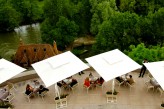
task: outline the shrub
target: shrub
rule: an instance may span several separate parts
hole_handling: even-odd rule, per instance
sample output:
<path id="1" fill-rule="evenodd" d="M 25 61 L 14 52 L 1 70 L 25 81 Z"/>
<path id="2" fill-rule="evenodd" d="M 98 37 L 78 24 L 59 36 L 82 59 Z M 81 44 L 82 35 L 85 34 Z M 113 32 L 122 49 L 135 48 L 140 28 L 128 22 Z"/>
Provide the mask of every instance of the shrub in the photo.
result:
<path id="1" fill-rule="evenodd" d="M 9 108 L 7 107 L 13 108 L 14 107 L 11 103 L 2 101 L 0 101 L 0 108 Z"/>
<path id="2" fill-rule="evenodd" d="M 113 95 L 117 95 L 119 93 L 114 89 Z M 112 94 L 112 90 L 108 91 L 107 90 L 106 94 Z"/>
<path id="3" fill-rule="evenodd" d="M 68 95 L 69 94 L 61 94 L 60 96 L 60 99 L 66 98 Z M 59 98 L 59 97 L 56 97 L 55 100 L 58 100 Z"/>

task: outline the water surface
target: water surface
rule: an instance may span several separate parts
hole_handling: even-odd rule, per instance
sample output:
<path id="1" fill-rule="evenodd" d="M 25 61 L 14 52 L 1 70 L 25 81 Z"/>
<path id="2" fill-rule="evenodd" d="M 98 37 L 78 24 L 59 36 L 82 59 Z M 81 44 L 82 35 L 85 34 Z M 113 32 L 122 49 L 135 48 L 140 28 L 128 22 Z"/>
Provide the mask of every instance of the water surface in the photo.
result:
<path id="1" fill-rule="evenodd" d="M 18 28 L 15 29 L 15 31 L 7 33 L 0 33 L 0 56 L 5 59 L 10 60 L 10 57 L 14 54 L 15 54 L 16 51 L 19 45 L 19 39 L 21 38 L 25 44 L 36 44 L 41 43 L 40 25 L 38 24 L 34 24 L 32 25 L 28 25 L 22 26 Z"/>

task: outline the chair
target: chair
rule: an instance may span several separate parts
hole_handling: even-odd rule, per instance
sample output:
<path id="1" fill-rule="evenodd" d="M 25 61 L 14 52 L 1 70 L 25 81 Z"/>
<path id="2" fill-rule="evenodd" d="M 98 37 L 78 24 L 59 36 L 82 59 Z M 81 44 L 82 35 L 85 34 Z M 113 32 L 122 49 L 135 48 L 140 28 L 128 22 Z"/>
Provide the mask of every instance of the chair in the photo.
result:
<path id="1" fill-rule="evenodd" d="M 158 87 L 157 90 L 158 91 L 160 92 L 160 96 L 161 98 L 164 92 L 164 90 L 162 88 Z"/>
<path id="2" fill-rule="evenodd" d="M 12 92 L 13 90 L 17 91 L 17 90 L 14 85 L 14 84 L 10 82 L 9 81 L 5 87 L 9 92 Z"/>
<path id="3" fill-rule="evenodd" d="M 4 100 L 3 98 L 3 101 L 11 103 L 11 102 L 14 98 L 15 97 L 14 94 L 10 93 Z"/>
<path id="4" fill-rule="evenodd" d="M 131 84 L 128 82 L 126 82 L 127 86 L 131 87 L 130 88 L 130 92 L 131 90 L 131 88 L 133 88 L 136 82 L 135 82 Z"/>
<path id="5" fill-rule="evenodd" d="M 48 94 L 46 93 L 49 91 L 43 91 L 43 92 L 39 94 L 39 92 L 37 93 L 39 97 L 40 96 L 42 99 L 43 100 L 44 100 L 44 96 Z"/>
<path id="6" fill-rule="evenodd" d="M 60 99 L 56 100 L 55 101 L 56 105 L 56 109 L 59 109 L 67 107 L 67 96 L 66 98 L 62 98 L 59 100 Z"/>
<path id="7" fill-rule="evenodd" d="M 154 86 L 150 84 L 150 80 L 149 80 L 145 82 L 145 84 L 147 88 L 147 92 L 151 89 L 153 89 L 154 92 Z"/>
<path id="8" fill-rule="evenodd" d="M 101 84 L 96 84 L 96 90 L 97 88 L 97 87 L 101 87 L 101 88 L 103 92 L 103 87 L 105 87 L 104 84 L 105 83 Z"/>
<path id="9" fill-rule="evenodd" d="M 30 98 L 34 95 L 32 91 L 29 95 L 28 95 L 23 92 L 23 93 L 25 97 L 26 99 L 27 97 L 28 102 L 30 102 Z"/>
<path id="10" fill-rule="evenodd" d="M 74 90 L 78 85 L 78 83 L 74 84 L 71 88 L 71 89 L 73 92 L 74 94 Z"/>
<path id="11" fill-rule="evenodd" d="M 120 89 L 120 86 L 124 84 L 125 81 L 123 81 L 121 82 L 116 79 L 115 80 L 118 84 Z"/>
<path id="12" fill-rule="evenodd" d="M 88 91 L 90 87 L 89 85 L 89 87 L 85 85 L 82 86 L 86 89 L 87 89 L 87 94 L 88 92 Z"/>

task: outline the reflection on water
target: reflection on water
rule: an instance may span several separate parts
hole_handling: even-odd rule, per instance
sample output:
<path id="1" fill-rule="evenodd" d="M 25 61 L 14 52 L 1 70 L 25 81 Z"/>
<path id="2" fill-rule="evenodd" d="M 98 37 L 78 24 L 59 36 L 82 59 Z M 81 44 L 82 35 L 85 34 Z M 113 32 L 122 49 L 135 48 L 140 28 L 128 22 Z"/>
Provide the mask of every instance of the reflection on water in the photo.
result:
<path id="1" fill-rule="evenodd" d="M 6 33 L 0 33 L 0 56 L 6 59 L 10 60 L 10 57 L 14 54 L 15 54 L 16 51 L 19 45 L 19 39 L 21 38 L 25 44 L 40 43 L 41 43 L 40 31 L 40 27 L 39 24 L 32 24 L 34 25 L 30 25 L 22 26 L 18 28 L 16 28 L 14 32 Z"/>

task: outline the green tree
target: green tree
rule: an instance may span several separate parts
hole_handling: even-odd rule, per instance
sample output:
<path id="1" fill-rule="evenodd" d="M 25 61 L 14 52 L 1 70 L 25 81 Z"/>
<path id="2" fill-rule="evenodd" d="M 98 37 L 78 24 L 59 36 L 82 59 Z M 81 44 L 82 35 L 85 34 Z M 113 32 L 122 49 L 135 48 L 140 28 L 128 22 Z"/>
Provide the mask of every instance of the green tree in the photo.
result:
<path id="1" fill-rule="evenodd" d="M 157 12 L 154 13 L 152 20 L 152 29 L 155 36 L 155 41 L 156 39 L 158 45 L 159 43 L 162 48 L 164 41 L 164 8 L 160 8 Z"/>
<path id="2" fill-rule="evenodd" d="M 94 51 L 97 52 L 104 52 L 112 49 L 119 48 L 121 50 L 127 49 L 131 44 L 136 44 L 138 43 L 137 39 L 138 37 L 137 25 L 139 18 L 136 14 L 132 14 L 125 12 L 127 13 L 119 13 L 114 16 L 111 17 L 108 21 L 104 21 L 102 25 L 100 27 L 98 35 L 96 37 L 96 44 L 94 46 Z"/>
<path id="3" fill-rule="evenodd" d="M 50 24 L 55 26 L 58 21 L 60 16 L 65 16 L 63 15 L 64 11 L 64 0 L 46 0 L 43 8 L 45 17 L 46 17 L 46 20 L 48 20 Z"/>
<path id="4" fill-rule="evenodd" d="M 143 43 L 140 44 L 136 46 L 132 45 L 130 45 L 130 50 L 125 50 L 124 52 L 135 61 L 141 64 L 143 60 L 144 59 L 146 58 L 147 59 L 151 62 L 157 61 L 161 61 L 164 60 L 164 47 L 154 46 L 148 48 L 147 49 Z"/>
<path id="5" fill-rule="evenodd" d="M 150 13 L 153 13 L 164 6 L 164 1 L 162 0 L 116 0 L 117 6 L 121 12 L 127 12 L 125 11 L 134 12 L 137 14 L 142 16 L 146 16 Z"/>
<path id="6" fill-rule="evenodd" d="M 134 12 L 134 8 L 136 8 L 134 6 L 136 2 L 135 0 L 120 0 L 119 10 L 122 12 L 131 11 L 129 12 Z"/>
<path id="7" fill-rule="evenodd" d="M 159 10 L 154 13 L 149 13 L 149 15 L 145 17 L 140 17 L 139 23 L 138 24 L 140 28 L 140 34 L 138 38 L 139 38 L 140 42 L 144 43 L 146 46 L 153 45 L 158 45 L 158 43 L 161 47 L 163 45 L 164 37 L 164 18 L 163 20 L 164 16 L 164 8 L 160 8 Z"/>
<path id="8" fill-rule="evenodd" d="M 76 25 L 74 21 L 71 21 L 66 18 L 62 16 L 59 19 L 59 20 L 56 25 L 56 28 L 51 29 L 51 31 L 49 31 L 48 35 L 46 33 L 44 37 L 44 34 L 42 37 L 44 41 L 49 41 L 51 44 L 53 41 L 54 39 L 57 43 L 57 47 L 58 45 L 59 50 L 65 50 L 67 46 L 69 46 L 74 40 L 77 35 L 79 29 L 77 25 Z M 51 27 L 50 24 L 49 26 Z M 43 28 L 46 29 L 48 28 Z M 47 39 L 48 37 L 48 40 L 45 39 Z M 49 35 L 49 37 L 47 36 Z"/>
<path id="9" fill-rule="evenodd" d="M 156 39 L 155 41 L 155 36 L 153 31 L 152 28 L 153 30 L 152 23 L 152 18 L 148 16 L 146 17 L 140 17 L 139 23 L 138 23 L 140 30 L 140 34 L 138 38 L 139 39 L 141 43 L 143 43 L 147 46 L 151 44 L 152 45 L 156 45 L 157 43 Z"/>
<path id="10" fill-rule="evenodd" d="M 97 35 L 98 33 L 99 27 L 103 22 L 104 21 L 108 20 L 109 18 L 115 15 L 117 8 L 115 2 L 115 0 L 109 0 L 111 1 L 107 0 L 101 0 L 103 1 L 97 0 L 90 0 L 90 3 L 92 7 L 91 10 L 92 14 L 91 25 L 90 30 L 93 35 Z"/>
<path id="11" fill-rule="evenodd" d="M 47 43 L 51 43 L 52 45 L 53 40 L 56 40 L 58 47 L 58 48 L 63 50 L 67 46 L 72 42 L 72 38 L 73 40 L 76 34 L 77 37 L 79 31 L 78 31 L 80 27 L 81 33 L 86 33 L 88 32 L 88 28 L 90 27 L 85 27 L 89 25 L 89 20 L 90 19 L 86 20 L 85 16 L 87 13 L 88 9 L 81 9 L 85 6 L 81 4 L 83 2 L 72 0 L 47 0 L 45 3 L 44 7 L 44 11 L 46 19 L 44 21 L 41 26 L 42 38 L 43 41 Z"/>
<path id="12" fill-rule="evenodd" d="M 78 34 L 89 34 L 90 32 L 90 26 L 92 15 L 90 11 L 91 7 L 89 0 L 71 0 L 74 4 L 70 6 L 74 6 L 76 10 L 71 18 L 73 20 L 74 20 L 79 27 L 80 31 L 79 31 L 80 33 Z"/>
<path id="13" fill-rule="evenodd" d="M 21 23 L 26 24 L 31 24 L 35 22 L 40 19 L 41 15 L 41 10 L 38 5 L 38 1 L 36 0 L 11 0 L 10 2 L 15 10 L 20 13 L 21 19 Z"/>
<path id="14" fill-rule="evenodd" d="M 20 22 L 19 18 L 19 14 L 18 11 L 17 13 L 15 9 L 11 7 L 11 6 L 8 2 L 0 1 L 0 29 L 1 33 L 3 31 L 12 31 L 14 28 L 19 26 L 19 22 Z"/>

